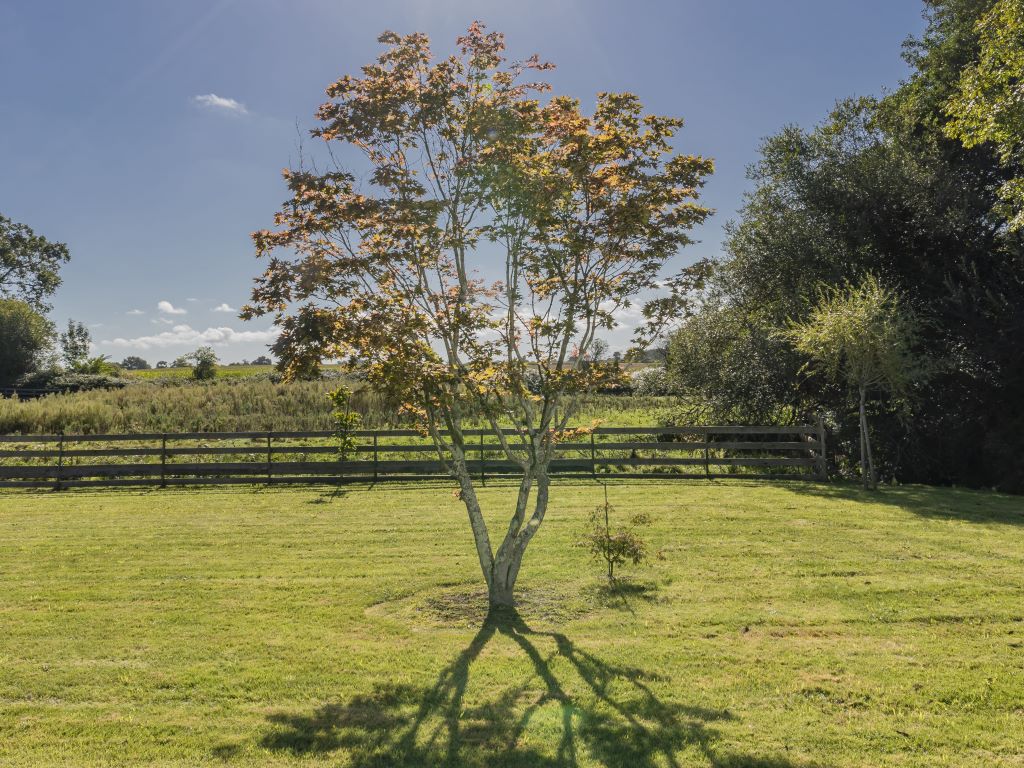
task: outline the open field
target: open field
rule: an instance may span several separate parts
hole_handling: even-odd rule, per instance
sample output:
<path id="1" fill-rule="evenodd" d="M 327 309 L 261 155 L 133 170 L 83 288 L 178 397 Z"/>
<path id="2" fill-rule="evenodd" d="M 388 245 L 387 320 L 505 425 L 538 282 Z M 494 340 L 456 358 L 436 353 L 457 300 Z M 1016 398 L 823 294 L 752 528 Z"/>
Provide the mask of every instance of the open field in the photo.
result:
<path id="1" fill-rule="evenodd" d="M 521 614 L 484 624 L 480 578 L 461 504 L 445 484 L 348 489 L 21 493 L 0 495 L 0 766 L 200 765 L 488 766 L 1024 766 L 1024 509 L 1020 497 L 906 486 L 869 495 L 844 486 L 650 482 L 608 486 L 621 515 L 644 509 L 656 519 L 649 538 L 661 557 L 613 594 L 602 587 L 599 568 L 574 543 L 601 490 L 595 483 L 557 483 L 548 520 L 528 554 L 521 580 Z M 497 524 L 512 500 L 512 486 L 487 487 L 482 498 Z"/>
<path id="2" fill-rule="evenodd" d="M 300 381 L 280 384 L 264 376 L 223 377 L 210 382 L 195 382 L 184 378 L 134 382 L 124 388 L 49 395 L 41 398 L 22 401 L 0 397 L 0 434 L 55 434 L 62 431 L 71 434 L 143 432 L 254 431 L 300 431 L 332 429 L 331 406 L 326 394 L 343 383 L 337 380 Z M 637 397 L 595 394 L 585 397 L 577 422 L 585 425 L 596 419 L 607 426 L 656 425 L 661 412 L 679 403 L 675 397 Z M 396 407 L 387 405 L 373 392 L 354 383 L 353 408 L 362 415 L 366 428 L 388 427 L 396 422 Z"/>
<path id="3" fill-rule="evenodd" d="M 191 366 L 181 367 L 153 368 L 142 370 L 124 371 L 125 378 L 140 380 L 179 379 L 192 379 L 192 370 Z M 242 378 L 263 375 L 269 376 L 275 371 L 275 367 L 271 365 L 217 365 L 215 375 L 219 378 Z"/>

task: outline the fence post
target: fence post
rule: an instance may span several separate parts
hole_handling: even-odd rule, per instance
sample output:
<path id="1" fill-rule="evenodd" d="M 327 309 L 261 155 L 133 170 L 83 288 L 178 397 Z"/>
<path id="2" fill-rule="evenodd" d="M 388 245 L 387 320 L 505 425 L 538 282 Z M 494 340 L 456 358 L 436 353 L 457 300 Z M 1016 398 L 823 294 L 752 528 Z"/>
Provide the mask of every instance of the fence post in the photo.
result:
<path id="1" fill-rule="evenodd" d="M 704 442 L 703 453 L 705 477 L 706 479 L 710 480 L 709 461 L 709 431 L 705 428 L 702 432 L 703 444 Z"/>
<path id="2" fill-rule="evenodd" d="M 167 434 L 166 432 L 162 434 L 161 453 L 161 488 L 166 488 L 166 473 L 167 451 Z"/>
<path id="3" fill-rule="evenodd" d="M 826 434 L 823 419 L 820 413 L 816 417 L 817 437 L 819 445 L 818 450 L 815 456 L 817 474 L 819 479 L 823 481 L 828 480 L 827 471 L 826 442 Z"/>
<path id="4" fill-rule="evenodd" d="M 57 477 L 55 486 L 55 490 L 62 490 L 63 486 L 62 482 L 63 478 L 64 449 L 64 433 L 62 429 L 59 434 L 58 460 L 57 471 Z"/>
<path id="5" fill-rule="evenodd" d="M 272 464 L 271 433 L 267 432 L 266 438 L 267 454 L 267 481 L 268 485 L 271 484 L 272 478 Z"/>
<path id="6" fill-rule="evenodd" d="M 482 428 L 480 431 L 479 456 L 480 463 L 481 481 L 482 486 L 486 484 L 486 477 L 484 461 L 484 431 Z"/>
<path id="7" fill-rule="evenodd" d="M 373 479 L 376 483 L 378 479 L 378 436 L 375 430 L 373 436 Z"/>
<path id="8" fill-rule="evenodd" d="M 595 439 L 594 431 L 591 431 L 590 436 L 590 444 L 592 479 L 596 479 L 596 462 Z"/>

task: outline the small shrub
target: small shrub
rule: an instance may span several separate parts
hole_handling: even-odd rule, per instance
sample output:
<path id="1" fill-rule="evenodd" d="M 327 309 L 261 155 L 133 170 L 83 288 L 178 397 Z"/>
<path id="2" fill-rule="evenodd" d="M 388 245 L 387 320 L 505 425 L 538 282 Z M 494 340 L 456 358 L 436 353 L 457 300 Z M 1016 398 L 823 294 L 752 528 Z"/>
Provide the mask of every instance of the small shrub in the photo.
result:
<path id="1" fill-rule="evenodd" d="M 668 382 L 665 368 L 652 367 L 639 370 L 632 373 L 630 379 L 632 394 L 640 396 L 659 396 L 668 394 Z"/>
<path id="2" fill-rule="evenodd" d="M 335 432 L 339 439 L 339 453 L 342 460 L 346 459 L 356 452 L 356 441 L 353 433 L 358 429 L 361 423 L 361 418 L 359 414 L 352 411 L 351 400 L 351 390 L 343 386 L 327 393 L 329 399 L 333 407 L 331 417 L 335 425 Z"/>
<path id="3" fill-rule="evenodd" d="M 630 518 L 628 525 L 613 529 L 610 520 L 614 508 L 608 503 L 606 487 L 604 504 L 598 505 L 590 515 L 589 528 L 579 544 L 587 547 L 595 559 L 605 563 L 608 582 L 615 583 L 615 567 L 630 563 L 636 566 L 648 559 L 648 545 L 638 536 L 637 529 L 651 524 L 651 518 L 642 512 Z"/>

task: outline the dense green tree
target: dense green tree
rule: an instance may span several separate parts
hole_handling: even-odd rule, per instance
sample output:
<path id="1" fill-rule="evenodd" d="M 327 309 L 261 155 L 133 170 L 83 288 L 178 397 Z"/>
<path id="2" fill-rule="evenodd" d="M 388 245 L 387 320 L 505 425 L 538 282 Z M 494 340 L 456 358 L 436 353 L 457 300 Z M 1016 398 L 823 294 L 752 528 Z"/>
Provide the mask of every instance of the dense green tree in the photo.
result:
<path id="1" fill-rule="evenodd" d="M 45 300 L 60 286 L 59 268 L 71 258 L 67 246 L 61 243 L 50 242 L 27 226 L 16 222 L 0 214 L 0 298 L 11 298 L 25 301 L 38 311 L 47 311 L 49 307 Z"/>
<path id="2" fill-rule="evenodd" d="M 777 419 L 790 417 L 794 406 L 808 414 L 819 408 L 830 414 L 840 453 L 854 457 L 859 440 L 858 417 L 849 407 L 845 393 L 823 379 L 794 382 L 794 360 L 761 341 L 789 318 L 804 319 L 812 309 L 818 283 L 837 285 L 871 271 L 904 296 L 923 323 L 918 344 L 935 370 L 909 419 L 883 400 L 872 404 L 881 468 L 907 479 L 1024 488 L 1024 467 L 1018 459 L 1024 447 L 1024 359 L 1018 348 L 1024 333 L 1024 238 L 1009 229 L 1004 209 L 999 208 L 999 188 L 1013 173 L 990 145 L 968 148 L 945 134 L 946 104 L 957 89 L 961 73 L 979 55 L 978 22 L 994 3 L 964 0 L 929 3 L 927 33 L 906 47 L 914 72 L 908 81 L 886 98 L 842 101 L 823 124 L 809 131 L 790 126 L 764 142 L 759 162 L 750 170 L 754 187 L 726 240 L 727 257 L 717 266 L 705 311 L 688 321 L 673 341 L 678 358 L 701 361 L 684 379 L 690 390 L 717 390 L 712 401 L 725 417 L 750 402 L 752 381 L 756 385 L 758 412 L 774 399 Z M 723 378 L 720 371 L 743 370 L 742 376 Z"/>
<path id="3" fill-rule="evenodd" d="M 193 378 L 197 380 L 210 380 L 216 377 L 216 368 L 219 361 L 217 355 L 211 346 L 204 346 L 185 356 L 186 364 L 191 365 Z"/>
<path id="4" fill-rule="evenodd" d="M 120 367 L 126 370 L 147 370 L 151 368 L 150 364 L 144 359 L 138 356 L 131 355 L 124 358 L 120 363 Z"/>
<path id="5" fill-rule="evenodd" d="M 27 302 L 10 299 L 0 299 L 0 385 L 12 385 L 23 377 L 36 371 L 44 361 L 52 345 L 54 333 L 53 325 Z"/>
<path id="6" fill-rule="evenodd" d="M 670 337 L 666 366 L 668 389 L 682 397 L 673 421 L 681 424 L 700 423 L 722 423 L 755 424 L 803 421 L 813 417 L 818 402 L 809 396 L 799 372 L 803 361 L 785 340 L 778 337 L 773 314 L 763 317 L 753 310 L 712 298 Z"/>
<path id="7" fill-rule="evenodd" d="M 1013 176 L 1002 184 L 1000 195 L 1009 208 L 1007 213 L 1012 229 L 1024 228 L 1024 79 L 1024 4 L 1019 0 L 1000 0 L 982 17 L 977 26 L 981 44 L 978 58 L 960 74 L 958 90 L 946 105 L 951 122 L 946 125 L 946 133 L 962 140 L 967 148 L 990 142 L 994 146 L 1003 165 L 1013 169 Z"/>

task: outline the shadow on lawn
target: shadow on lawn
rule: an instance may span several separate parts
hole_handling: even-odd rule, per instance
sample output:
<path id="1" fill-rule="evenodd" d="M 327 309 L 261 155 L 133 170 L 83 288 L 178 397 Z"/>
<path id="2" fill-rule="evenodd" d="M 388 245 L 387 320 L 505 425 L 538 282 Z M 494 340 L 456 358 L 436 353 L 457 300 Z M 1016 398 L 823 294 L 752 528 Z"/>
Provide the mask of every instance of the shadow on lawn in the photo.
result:
<path id="1" fill-rule="evenodd" d="M 833 500 L 848 500 L 895 506 L 921 516 L 946 519 L 953 518 L 976 523 L 999 523 L 1024 526 L 1024 498 L 976 490 L 915 485 L 901 486 L 880 486 L 876 491 L 867 491 L 854 483 L 838 483 L 792 484 L 789 488 L 802 495 L 811 495 Z"/>
<path id="2" fill-rule="evenodd" d="M 719 735 L 708 723 L 735 719 L 729 712 L 662 702 L 646 683 L 653 677 L 639 669 L 608 665 L 577 646 L 562 633 L 533 631 L 514 610 L 490 615 L 471 642 L 441 673 L 431 687 L 384 685 L 342 704 L 328 704 L 309 714 L 276 713 L 268 718 L 274 727 L 259 743 L 266 749 L 308 756 L 343 750 L 349 759 L 346 764 L 362 768 L 429 766 L 578 766 L 582 757 L 610 768 L 646 768 L 656 766 L 681 766 L 676 754 L 686 749 L 703 756 L 713 767 L 792 768 L 789 760 L 718 753 L 712 745 Z M 492 700 L 470 707 L 464 701 L 472 665 L 496 634 L 514 641 L 531 662 L 536 679 L 507 688 Z M 542 751 L 523 740 L 530 722 L 551 706 L 558 735 L 557 747 Z M 551 667 L 558 657 L 568 662 L 569 674 L 583 682 L 586 696 L 572 699 Z M 545 656 L 537 646 L 553 643 L 555 649 Z M 548 722 L 552 711 L 541 715 Z"/>

